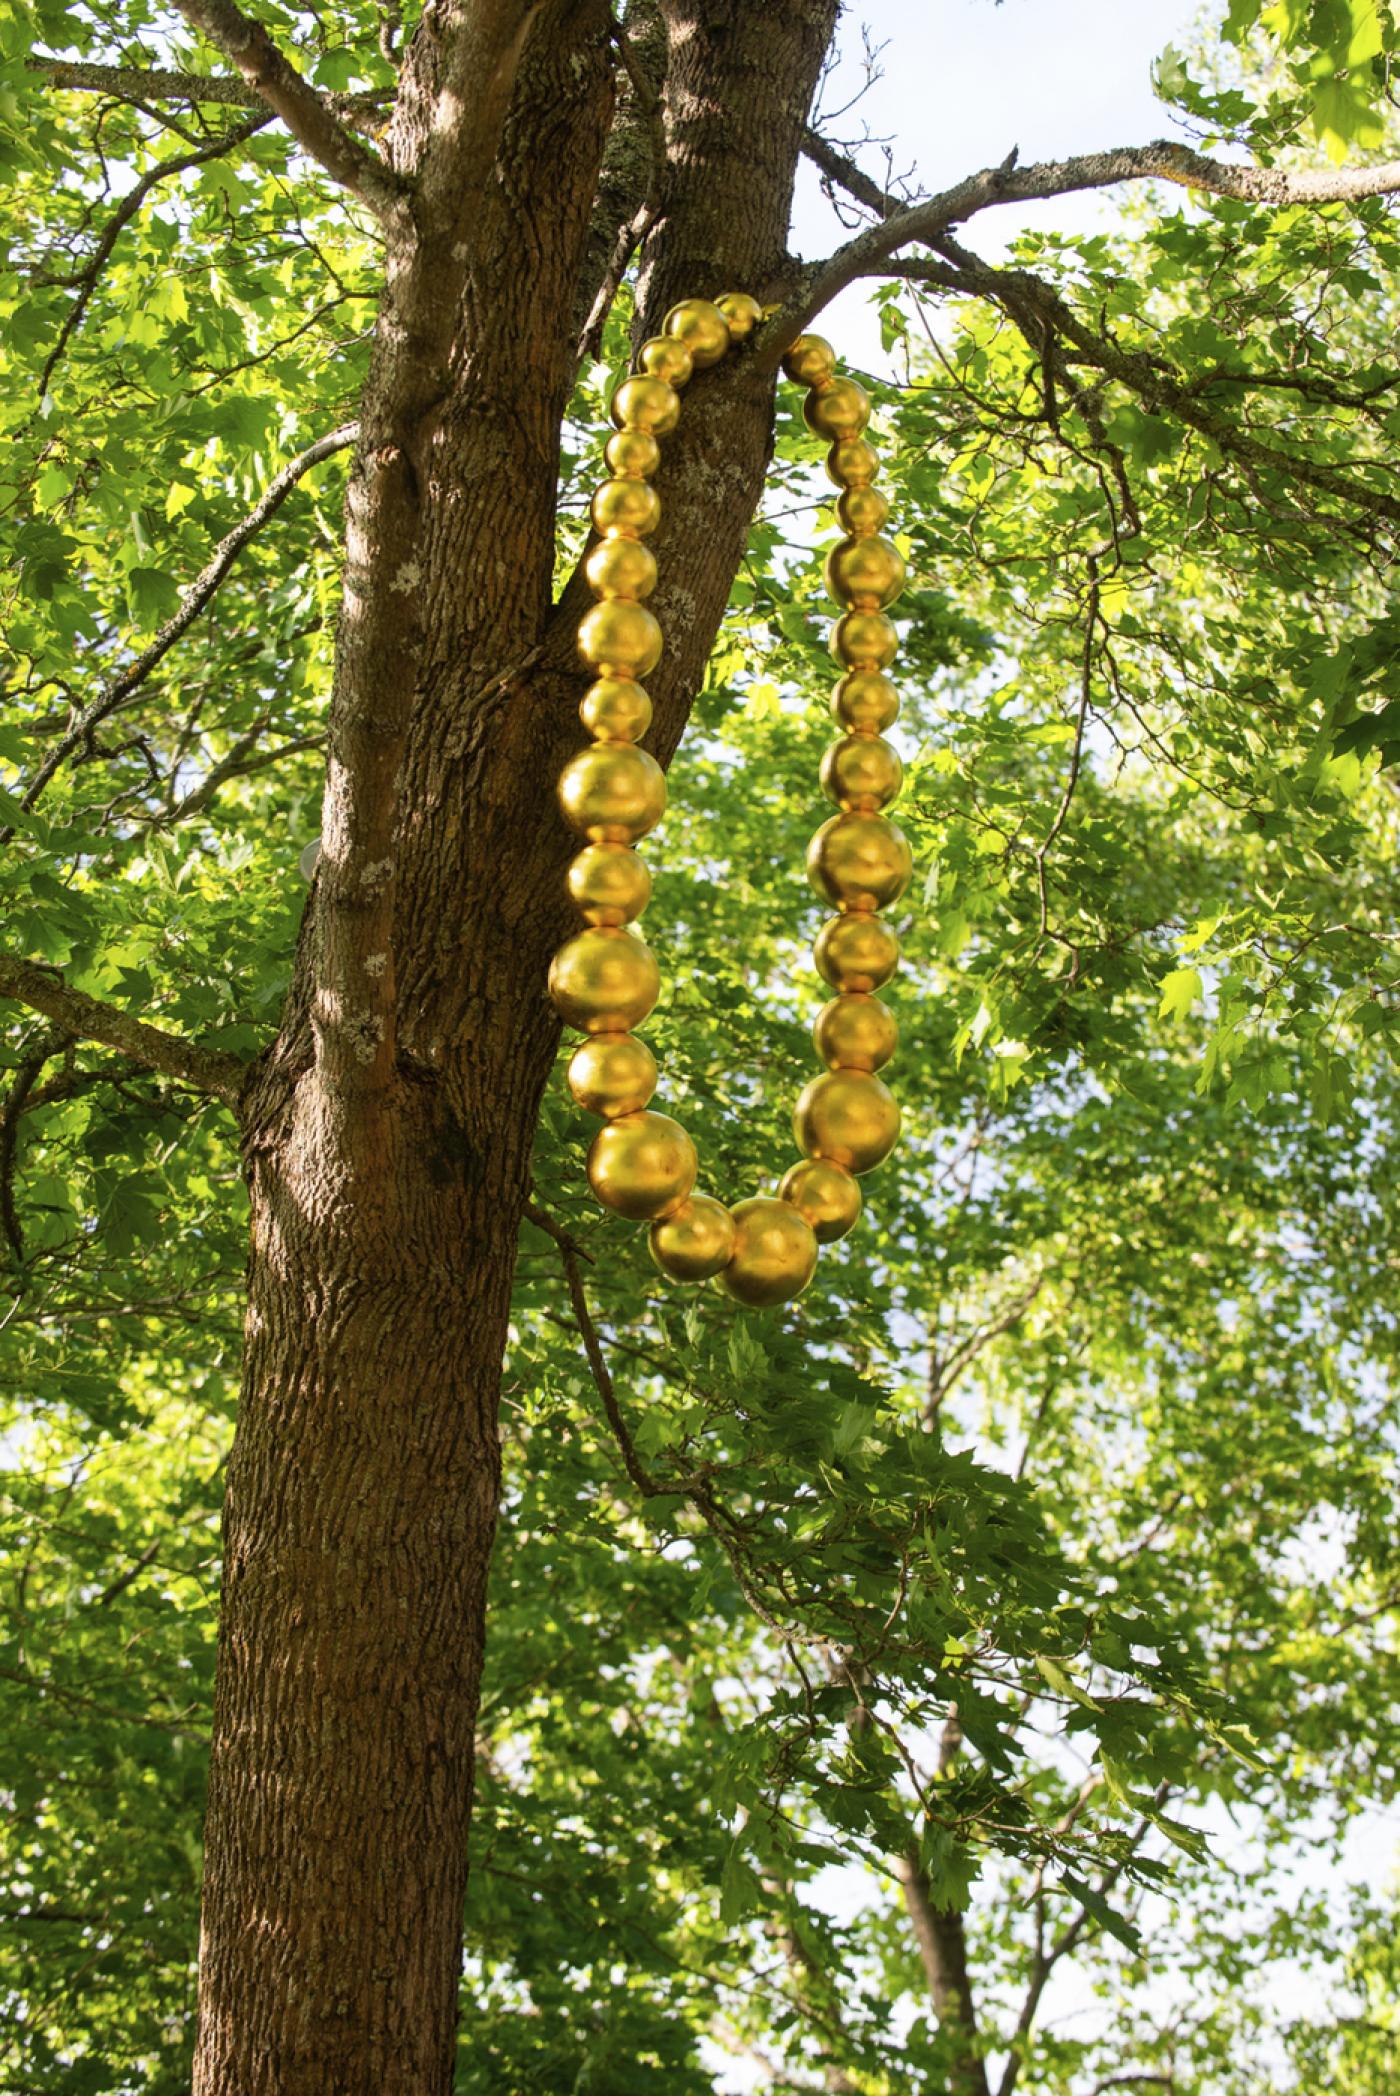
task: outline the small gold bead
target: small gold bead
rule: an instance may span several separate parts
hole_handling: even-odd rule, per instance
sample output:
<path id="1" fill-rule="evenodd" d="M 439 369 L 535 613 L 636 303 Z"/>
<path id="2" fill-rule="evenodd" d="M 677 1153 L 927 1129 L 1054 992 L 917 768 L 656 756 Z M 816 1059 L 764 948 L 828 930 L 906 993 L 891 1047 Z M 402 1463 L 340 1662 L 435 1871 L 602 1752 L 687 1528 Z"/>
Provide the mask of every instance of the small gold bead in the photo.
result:
<path id="1" fill-rule="evenodd" d="M 658 1074 L 655 1058 L 647 1045 L 631 1033 L 597 1033 L 586 1038 L 574 1052 L 568 1065 L 567 1079 L 573 1098 L 583 1110 L 610 1120 L 643 1110 L 653 1095 Z"/>
<path id="2" fill-rule="evenodd" d="M 810 1159 L 791 1167 L 780 1184 L 779 1199 L 795 1207 L 810 1225 L 819 1244 L 834 1242 L 848 1234 L 859 1217 L 863 1198 L 855 1178 L 841 1166 L 824 1159 Z"/>
<path id="3" fill-rule="evenodd" d="M 880 468 L 879 457 L 873 447 L 861 437 L 853 437 L 833 444 L 827 454 L 826 469 L 829 478 L 838 486 L 851 489 L 868 487 L 878 475 Z"/>
<path id="4" fill-rule="evenodd" d="M 874 668 L 850 670 L 836 685 L 831 700 L 831 712 L 840 724 L 857 733 L 879 732 L 892 724 L 900 710 L 899 691 L 890 679 Z"/>
<path id="5" fill-rule="evenodd" d="M 601 678 L 590 685 L 580 701 L 579 714 L 583 725 L 599 741 L 624 742 L 640 741 L 652 720 L 652 703 L 643 686 L 631 679 Z"/>
<path id="6" fill-rule="evenodd" d="M 811 393 L 804 403 L 803 416 L 810 429 L 833 442 L 845 442 L 860 436 L 868 421 L 870 412 L 869 397 L 855 379 L 839 378 L 823 391 Z"/>
<path id="7" fill-rule="evenodd" d="M 902 592 L 907 564 L 893 543 L 879 536 L 847 537 L 827 554 L 823 568 L 828 591 L 837 601 L 864 611 L 881 610 L 894 602 Z"/>
<path id="8" fill-rule="evenodd" d="M 837 515 L 844 529 L 855 537 L 864 538 L 879 533 L 888 520 L 891 506 L 887 497 L 879 490 L 867 485 L 845 487 L 837 502 Z"/>
<path id="9" fill-rule="evenodd" d="M 792 1300 L 806 1287 L 814 1271 L 819 1250 L 812 1227 L 796 1208 L 779 1199 L 756 1197 L 737 1203 L 731 1211 L 736 1230 L 732 1258 L 720 1276 L 722 1288 L 747 1307 L 768 1307 Z"/>
<path id="10" fill-rule="evenodd" d="M 747 293 L 725 293 L 714 302 L 726 321 L 731 341 L 744 340 L 762 320 L 763 310 L 759 302 Z"/>
<path id="11" fill-rule="evenodd" d="M 807 852 L 807 872 L 814 889 L 844 912 L 868 912 L 886 907 L 904 893 L 912 877 L 912 855 L 906 838 L 894 823 L 881 815 L 839 814 L 823 825 L 812 839 Z"/>
<path id="12" fill-rule="evenodd" d="M 723 1203 L 704 1195 L 694 1194 L 663 1220 L 653 1223 L 648 1234 L 651 1255 L 657 1267 L 671 1278 L 685 1282 L 702 1282 L 720 1273 L 732 1257 L 736 1232 L 733 1219 Z"/>
<path id="13" fill-rule="evenodd" d="M 605 536 L 589 553 L 585 566 L 587 579 L 595 594 L 604 599 L 638 600 L 650 595 L 657 582 L 657 565 L 653 552 L 639 541 L 621 536 Z"/>
<path id="14" fill-rule="evenodd" d="M 828 1071 L 811 1080 L 800 1095 L 792 1119 L 797 1143 L 809 1156 L 826 1159 L 858 1175 L 872 1170 L 887 1157 L 897 1141 L 900 1128 L 900 1109 L 889 1089 L 874 1074 L 850 1070 Z"/>
<path id="15" fill-rule="evenodd" d="M 588 928 L 566 941 L 553 958 L 549 978 L 549 994 L 566 1023 L 584 1033 L 626 1034 L 642 1022 L 654 1007 L 659 991 L 659 971 L 653 952 L 635 935 L 622 929 Z"/>
<path id="16" fill-rule="evenodd" d="M 898 648 L 898 633 L 892 621 L 882 612 L 852 611 L 846 613 L 833 624 L 830 637 L 831 652 L 836 659 L 851 669 L 884 669 L 893 660 Z"/>
<path id="17" fill-rule="evenodd" d="M 814 962 L 825 981 L 839 993 L 868 994 L 890 981 L 898 965 L 900 950 L 897 935 L 882 919 L 861 912 L 835 917 L 823 925 L 814 944 Z"/>
<path id="18" fill-rule="evenodd" d="M 663 331 L 684 341 L 691 352 L 696 370 L 707 368 L 719 362 L 730 346 L 729 330 L 724 315 L 716 305 L 705 299 L 691 299 L 682 302 L 669 311 L 663 323 Z"/>
<path id="19" fill-rule="evenodd" d="M 875 813 L 895 800 L 901 788 L 903 775 L 900 757 L 890 744 L 875 736 L 850 735 L 829 746 L 821 760 L 820 777 L 822 787 L 844 812 Z"/>
<path id="20" fill-rule="evenodd" d="M 830 343 L 818 335 L 805 334 L 797 338 L 782 360 L 784 373 L 795 382 L 812 388 L 834 378 L 837 364 L 836 354 Z"/>
<path id="21" fill-rule="evenodd" d="M 647 866 L 628 845 L 617 843 L 588 844 L 572 861 L 567 874 L 567 890 L 587 924 L 614 927 L 633 921 L 644 911 L 651 894 L 651 878 Z"/>
<path id="22" fill-rule="evenodd" d="M 612 473 L 624 479 L 650 479 L 659 469 L 661 453 L 656 437 L 639 430 L 617 430 L 607 441 L 604 450 L 605 459 Z"/>
<path id="23" fill-rule="evenodd" d="M 595 671 L 618 678 L 644 677 L 655 666 L 662 652 L 662 632 L 654 616 L 641 605 L 616 598 L 597 603 L 585 616 L 579 627 L 577 644 L 580 657 Z"/>
<path id="24" fill-rule="evenodd" d="M 636 359 L 639 370 L 643 373 L 661 379 L 673 387 L 683 386 L 692 377 L 694 362 L 690 349 L 678 335 L 658 335 L 643 342 Z"/>
<path id="25" fill-rule="evenodd" d="M 642 1111 L 608 1122 L 595 1136 L 587 1159 L 588 1180 L 600 1202 L 631 1220 L 654 1220 L 670 1215 L 686 1201 L 694 1185 L 697 1169 L 695 1147 L 683 1128 L 670 1117 L 651 1111 Z"/>
<path id="26" fill-rule="evenodd" d="M 664 775 L 650 754 L 633 745 L 619 742 L 598 742 L 578 752 L 564 767 L 557 789 L 560 808 L 570 825 L 594 843 L 631 844 L 654 827 L 664 814 L 667 795 Z"/>
<path id="27" fill-rule="evenodd" d="M 890 1061 L 898 1044 L 897 1022 L 886 1006 L 871 994 L 841 994 L 826 1003 L 813 1026 L 813 1038 L 818 1054 L 828 1067 L 875 1072 Z M 838 925 L 857 924 L 861 919 L 835 919 Z"/>
<path id="28" fill-rule="evenodd" d="M 643 375 L 624 379 L 613 394 L 610 410 L 613 421 L 618 428 L 661 437 L 675 428 L 680 414 L 680 398 L 675 389 L 662 379 Z"/>
<path id="29" fill-rule="evenodd" d="M 658 492 L 644 481 L 635 479 L 611 479 L 600 484 L 592 496 L 591 515 L 596 529 L 606 537 L 641 538 L 655 531 L 660 519 L 661 507 Z"/>

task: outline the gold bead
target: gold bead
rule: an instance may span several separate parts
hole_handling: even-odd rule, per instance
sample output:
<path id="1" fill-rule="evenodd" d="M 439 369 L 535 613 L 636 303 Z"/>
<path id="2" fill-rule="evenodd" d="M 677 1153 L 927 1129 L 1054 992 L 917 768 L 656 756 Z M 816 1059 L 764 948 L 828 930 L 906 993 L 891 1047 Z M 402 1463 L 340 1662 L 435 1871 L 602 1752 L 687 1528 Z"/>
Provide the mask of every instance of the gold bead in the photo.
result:
<path id="1" fill-rule="evenodd" d="M 880 910 L 902 896 L 912 877 L 912 855 L 905 835 L 887 818 L 878 815 L 840 814 L 830 819 L 814 835 L 807 852 L 807 873 L 816 891 L 844 911 Z"/>
<path id="2" fill-rule="evenodd" d="M 670 1117 L 652 1111 L 641 1111 L 607 1123 L 594 1139 L 588 1155 L 587 1172 L 594 1193 L 603 1204 L 631 1220 L 654 1220 L 671 1214 L 685 1202 L 694 1185 L 697 1169 L 695 1146 L 682 1127 Z"/>
<path id="3" fill-rule="evenodd" d="M 831 712 L 840 724 L 855 732 L 878 732 L 889 726 L 899 714 L 899 691 L 890 679 L 876 669 L 853 669 L 836 684 L 831 701 Z"/>
<path id="4" fill-rule="evenodd" d="M 619 428 L 660 437 L 674 429 L 679 419 L 681 403 L 678 392 L 664 380 L 644 375 L 624 379 L 614 392 L 610 406 L 611 419 Z"/>
<path id="5" fill-rule="evenodd" d="M 900 1110 L 890 1090 L 873 1074 L 850 1070 L 834 1070 L 818 1075 L 805 1087 L 794 1110 L 793 1125 L 798 1144 L 809 1156 L 826 1159 L 860 1175 L 873 1169 L 887 1157 L 897 1141 L 900 1128 Z"/>
<path id="6" fill-rule="evenodd" d="M 731 1211 L 736 1231 L 732 1258 L 720 1276 L 721 1286 L 738 1301 L 750 1307 L 767 1307 L 790 1301 L 806 1287 L 815 1268 L 819 1245 L 810 1224 L 794 1207 L 779 1199 L 756 1197 L 737 1203 Z"/>
<path id="7" fill-rule="evenodd" d="M 731 341 L 744 340 L 762 320 L 763 310 L 759 302 L 747 293 L 725 293 L 714 302 L 726 321 Z"/>
<path id="8" fill-rule="evenodd" d="M 586 1111 L 610 1120 L 641 1111 L 653 1096 L 658 1074 L 655 1058 L 647 1045 L 631 1033 L 599 1033 L 586 1038 L 574 1052 L 568 1065 L 567 1080 L 574 1100 Z"/>
<path id="9" fill-rule="evenodd" d="M 654 616 L 641 605 L 616 598 L 597 603 L 580 623 L 577 645 L 580 656 L 592 669 L 614 677 L 629 678 L 644 676 L 655 666 L 662 652 L 662 632 Z"/>
<path id="10" fill-rule="evenodd" d="M 795 1207 L 810 1225 L 819 1244 L 834 1242 L 848 1234 L 860 1215 L 862 1196 L 855 1178 L 842 1167 L 823 1159 L 811 1159 L 791 1167 L 779 1187 L 779 1199 Z"/>
<path id="11" fill-rule="evenodd" d="M 851 489 L 868 487 L 878 475 L 880 468 L 879 456 L 866 439 L 856 436 L 838 441 L 829 448 L 825 464 L 828 477 L 838 486 Z"/>
<path id="12" fill-rule="evenodd" d="M 570 759 L 558 781 L 558 801 L 566 820 L 592 842 L 630 844 L 653 828 L 664 813 L 667 795 L 664 775 L 650 754 L 630 744 L 607 742 L 590 745 Z"/>
<path id="13" fill-rule="evenodd" d="M 640 371 L 664 381 L 673 387 L 680 387 L 687 383 L 693 373 L 694 362 L 690 349 L 678 335 L 657 335 L 643 342 L 636 360 Z"/>
<path id="14" fill-rule="evenodd" d="M 820 776 L 822 787 L 844 812 L 874 813 L 893 801 L 902 787 L 902 760 L 892 746 L 880 738 L 867 735 L 849 735 L 828 747 L 821 761 Z"/>
<path id="15" fill-rule="evenodd" d="M 816 334 L 805 334 L 798 337 L 781 361 L 787 376 L 797 383 L 811 387 L 822 385 L 833 378 L 837 364 L 836 354 L 829 342 Z"/>
<path id="16" fill-rule="evenodd" d="M 883 669 L 893 660 L 898 648 L 898 633 L 893 623 L 883 612 L 847 611 L 831 628 L 830 647 L 834 657 L 848 667 L 858 669 Z"/>
<path id="17" fill-rule="evenodd" d="M 596 529 L 606 537 L 641 538 L 653 532 L 660 521 L 661 507 L 658 492 L 644 481 L 637 479 L 611 479 L 600 484 L 592 496 L 591 515 Z"/>
<path id="18" fill-rule="evenodd" d="M 570 939 L 554 954 L 549 977 L 550 996 L 567 1024 L 584 1033 L 626 1034 L 642 1022 L 654 1007 L 659 991 L 659 972 L 654 955 L 642 941 L 624 929 L 589 928 Z"/>
<path id="19" fill-rule="evenodd" d="M 819 972 L 827 983 L 838 992 L 859 994 L 873 992 L 891 979 L 898 965 L 900 949 L 896 934 L 884 921 L 864 913 L 835 917 L 822 926 L 814 945 L 814 958 Z"/>
<path id="20" fill-rule="evenodd" d="M 829 551 L 823 564 L 827 589 L 837 601 L 864 611 L 881 610 L 895 601 L 903 590 L 906 571 L 905 561 L 893 543 L 879 536 L 845 538 Z"/>
<path id="21" fill-rule="evenodd" d="M 824 390 L 809 394 L 803 405 L 804 419 L 812 431 L 834 442 L 844 442 L 860 436 L 868 421 L 870 412 L 869 396 L 855 380 L 840 377 Z"/>
<path id="22" fill-rule="evenodd" d="M 897 1024 L 888 1007 L 871 995 L 847 994 L 835 997 L 824 1006 L 813 1027 L 813 1038 L 818 1054 L 829 1067 L 874 1072 L 889 1062 L 899 1042 Z M 858 924 L 858 919 L 837 919 L 837 925 Z"/>
<path id="23" fill-rule="evenodd" d="M 701 1282 L 720 1273 L 732 1257 L 736 1232 L 734 1221 L 724 1204 L 710 1197 L 694 1194 L 664 1219 L 653 1223 L 648 1234 L 650 1253 L 657 1267 L 671 1278 L 685 1282 Z"/>
<path id="24" fill-rule="evenodd" d="M 651 894 L 651 877 L 647 866 L 628 845 L 617 843 L 593 843 L 585 847 L 572 861 L 567 874 L 567 890 L 584 919 L 589 925 L 615 927 L 636 919 L 645 908 Z"/>
<path id="25" fill-rule="evenodd" d="M 620 478 L 637 479 L 650 479 L 659 468 L 661 455 L 659 443 L 655 437 L 639 430 L 618 430 L 606 441 L 604 457 L 612 473 Z"/>
<path id="26" fill-rule="evenodd" d="M 838 518 L 847 532 L 858 537 L 866 537 L 881 531 L 889 516 L 891 506 L 888 498 L 879 490 L 866 485 L 845 487 L 836 504 Z"/>
<path id="27" fill-rule="evenodd" d="M 729 326 L 718 306 L 707 300 L 697 298 L 683 301 L 668 312 L 663 323 L 663 332 L 679 337 L 690 349 L 696 369 L 704 369 L 719 362 L 730 346 Z"/>
<path id="28" fill-rule="evenodd" d="M 588 581 L 596 595 L 605 599 L 637 600 L 648 596 L 657 584 L 657 567 L 655 555 L 639 541 L 621 535 L 602 538 L 588 555 L 585 570 Z"/>
<path id="29" fill-rule="evenodd" d="M 652 716 L 652 704 L 646 690 L 633 679 L 602 678 L 590 685 L 580 702 L 579 713 L 583 725 L 600 741 L 632 742 L 640 739 L 650 724 Z"/>

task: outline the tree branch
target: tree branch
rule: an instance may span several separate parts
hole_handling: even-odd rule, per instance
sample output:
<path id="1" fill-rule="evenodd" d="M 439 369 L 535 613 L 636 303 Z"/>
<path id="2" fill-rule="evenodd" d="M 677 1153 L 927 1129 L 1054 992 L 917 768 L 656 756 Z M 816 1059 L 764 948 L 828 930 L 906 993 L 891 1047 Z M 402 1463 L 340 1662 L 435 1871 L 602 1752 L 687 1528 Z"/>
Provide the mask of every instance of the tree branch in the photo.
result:
<path id="1" fill-rule="evenodd" d="M 5 953 L 0 953 L 0 997 L 12 999 L 48 1017 L 68 1035 L 96 1041 L 115 1049 L 143 1068 L 174 1077 L 236 1108 L 247 1067 L 240 1058 L 169 1033 L 71 987 L 59 972 Z"/>
<path id="2" fill-rule="evenodd" d="M 268 108 L 264 95 L 240 76 L 227 74 L 205 75 L 166 69 L 63 61 L 45 57 L 29 57 L 25 68 L 45 79 L 58 89 L 97 93 L 141 107 L 150 102 L 175 101 L 259 110 Z M 326 105 L 341 122 L 357 129 L 382 122 L 383 112 L 392 99 L 392 89 L 352 95 L 335 94 L 322 97 Z"/>

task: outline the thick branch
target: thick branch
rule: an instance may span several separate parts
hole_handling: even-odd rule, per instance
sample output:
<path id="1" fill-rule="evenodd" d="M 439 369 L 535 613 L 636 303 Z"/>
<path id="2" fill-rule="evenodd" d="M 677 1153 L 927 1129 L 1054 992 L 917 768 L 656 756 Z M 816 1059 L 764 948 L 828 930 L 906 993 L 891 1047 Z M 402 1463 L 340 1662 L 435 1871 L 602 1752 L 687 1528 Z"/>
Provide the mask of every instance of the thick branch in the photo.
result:
<path id="1" fill-rule="evenodd" d="M 102 94 L 138 107 L 168 101 L 262 110 L 268 107 L 265 97 L 242 77 L 231 74 L 204 75 L 167 69 L 62 61 L 45 57 L 27 58 L 25 67 L 59 89 Z M 357 129 L 382 124 L 384 110 L 392 99 L 391 89 L 357 94 L 329 94 L 322 99 L 340 121 Z"/>
<path id="2" fill-rule="evenodd" d="M 10 998 L 48 1017 L 68 1035 L 95 1041 L 119 1051 L 140 1067 L 179 1079 L 236 1107 L 246 1068 L 240 1058 L 169 1033 L 71 987 L 58 972 L 0 952 L 0 997 Z"/>

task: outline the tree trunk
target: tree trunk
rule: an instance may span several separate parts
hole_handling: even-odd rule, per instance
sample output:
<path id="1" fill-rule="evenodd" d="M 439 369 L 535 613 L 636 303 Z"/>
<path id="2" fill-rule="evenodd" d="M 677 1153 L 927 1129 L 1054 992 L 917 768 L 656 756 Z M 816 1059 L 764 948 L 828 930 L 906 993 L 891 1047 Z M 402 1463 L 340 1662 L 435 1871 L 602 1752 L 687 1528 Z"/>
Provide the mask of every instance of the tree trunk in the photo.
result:
<path id="1" fill-rule="evenodd" d="M 420 222 L 394 257 L 350 499 L 347 581 L 332 711 L 323 847 L 282 1032 L 244 1101 L 252 1228 L 245 1383 L 226 1506 L 224 1592 L 206 1856 L 195 2096 L 445 2096 L 451 2085 L 486 1581 L 499 1494 L 498 1393 L 519 1216 L 528 1193 L 532 1135 L 558 1032 L 543 989 L 549 955 L 567 929 L 560 875 L 573 844 L 553 808 L 553 780 L 580 735 L 573 636 L 585 598 L 577 581 L 551 606 L 555 484 L 594 193 L 613 104 L 607 19 L 600 0 L 537 9 L 486 192 L 459 210 L 445 258 L 467 251 L 443 370 L 402 351 L 428 236 Z M 695 3 L 667 8 L 665 212 L 643 255 L 644 332 L 677 297 L 779 283 L 801 127 L 834 21 L 835 0 L 752 7 Z M 667 638 L 650 746 L 669 760 L 721 616 L 769 455 L 772 387 L 740 355 L 693 385 L 662 471 L 661 584 L 653 601 Z"/>

